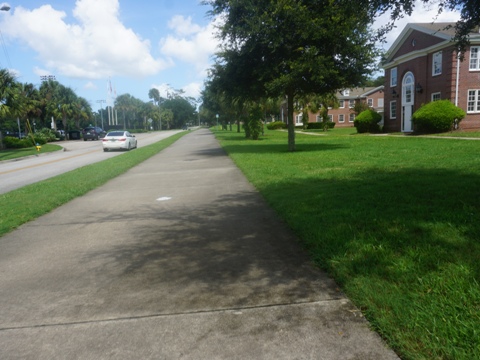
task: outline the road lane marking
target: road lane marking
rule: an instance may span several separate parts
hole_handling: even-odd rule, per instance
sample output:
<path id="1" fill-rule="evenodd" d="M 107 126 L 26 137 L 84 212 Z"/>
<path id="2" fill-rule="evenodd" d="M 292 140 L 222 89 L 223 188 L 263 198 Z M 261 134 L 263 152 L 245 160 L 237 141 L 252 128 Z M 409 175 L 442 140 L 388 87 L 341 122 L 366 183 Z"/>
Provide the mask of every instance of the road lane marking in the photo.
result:
<path id="1" fill-rule="evenodd" d="M 41 163 L 28 166 L 22 168 L 14 169 L 8 171 L 0 172 L 0 175 L 8 174 L 11 173 L 24 170 L 42 166 L 62 161 L 71 159 L 73 158 L 82 156 L 90 154 L 97 152 L 99 152 L 99 150 L 95 150 L 89 152 L 71 156 L 64 158 Z"/>

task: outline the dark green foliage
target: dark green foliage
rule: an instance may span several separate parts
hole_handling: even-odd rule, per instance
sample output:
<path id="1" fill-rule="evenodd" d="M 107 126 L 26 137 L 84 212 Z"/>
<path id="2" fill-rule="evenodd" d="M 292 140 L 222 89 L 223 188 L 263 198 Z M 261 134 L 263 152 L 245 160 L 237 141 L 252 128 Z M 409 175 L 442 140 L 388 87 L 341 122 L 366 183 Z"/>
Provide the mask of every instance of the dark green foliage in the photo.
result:
<path id="1" fill-rule="evenodd" d="M 368 109 L 360 113 L 356 118 L 354 122 L 354 125 L 358 133 L 377 133 L 381 130 L 378 124 L 382 119 L 381 115 L 372 109 Z"/>
<path id="2" fill-rule="evenodd" d="M 221 15 L 223 20 L 219 30 L 219 36 L 221 40 L 221 52 L 217 53 L 217 60 L 211 72 L 213 83 L 217 85 L 217 93 L 225 94 L 234 99 L 256 101 L 260 98 L 286 96 L 288 125 L 288 149 L 295 152 L 295 135 L 293 118 L 294 96 L 306 94 L 329 94 L 343 88 L 355 87 L 362 83 L 372 71 L 378 54 L 378 49 L 370 25 L 373 19 L 368 10 L 370 6 L 345 0 L 321 2 L 317 1 L 295 0 L 273 1 L 266 0 L 248 1 L 204 0 L 212 9 L 210 13 L 214 16 Z"/>
<path id="3" fill-rule="evenodd" d="M 464 111 L 450 102 L 449 100 L 439 100 L 424 105 L 415 112 L 412 116 L 412 121 L 415 126 L 415 131 L 421 133 L 437 133 L 446 132 L 452 130 L 455 122 L 459 123 L 466 115 Z"/>
<path id="4" fill-rule="evenodd" d="M 263 130 L 263 124 L 261 120 L 262 118 L 262 112 L 260 106 L 256 105 L 258 106 L 254 106 L 250 109 L 248 117 L 244 125 L 246 137 L 257 141 L 259 137 Z"/>
<path id="5" fill-rule="evenodd" d="M 18 149 L 32 147 L 33 145 L 31 138 L 27 138 L 21 139 L 14 137 L 13 137 L 8 136 L 3 139 L 4 146 L 8 149 Z"/>
<path id="6" fill-rule="evenodd" d="M 47 128 L 43 128 L 35 133 L 35 139 L 38 143 L 37 139 L 38 140 L 44 141 L 44 143 L 55 141 L 59 134 L 52 130 Z"/>
<path id="7" fill-rule="evenodd" d="M 314 123 L 308 123 L 307 129 L 321 129 L 325 130 L 325 125 L 323 122 L 316 122 Z M 335 126 L 335 122 L 329 121 L 326 124 L 327 125 L 327 129 L 333 129 Z"/>
<path id="8" fill-rule="evenodd" d="M 267 124 L 267 128 L 270 130 L 285 129 L 287 128 L 287 124 L 281 121 L 277 121 L 275 122 L 274 122 Z"/>

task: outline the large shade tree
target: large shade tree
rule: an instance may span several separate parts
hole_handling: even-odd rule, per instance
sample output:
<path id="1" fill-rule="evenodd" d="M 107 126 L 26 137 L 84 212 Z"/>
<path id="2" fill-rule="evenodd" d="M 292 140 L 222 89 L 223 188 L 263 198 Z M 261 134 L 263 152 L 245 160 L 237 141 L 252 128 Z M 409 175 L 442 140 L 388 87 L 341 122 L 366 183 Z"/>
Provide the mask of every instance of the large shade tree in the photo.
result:
<path id="1" fill-rule="evenodd" d="M 378 54 L 376 50 L 375 38 L 369 27 L 372 21 L 372 16 L 364 4 L 343 0 L 213 0 L 204 2 L 212 6 L 211 15 L 223 17 L 224 21 L 220 28 L 219 36 L 222 41 L 222 49 L 217 55 L 217 60 L 212 72 L 216 86 L 236 97 L 242 97 L 252 100 L 269 97 L 286 96 L 288 106 L 288 146 L 290 151 L 295 151 L 295 137 L 293 115 L 293 100 L 296 95 L 315 93 L 326 94 L 339 89 L 358 86 L 373 70 L 373 65 Z"/>

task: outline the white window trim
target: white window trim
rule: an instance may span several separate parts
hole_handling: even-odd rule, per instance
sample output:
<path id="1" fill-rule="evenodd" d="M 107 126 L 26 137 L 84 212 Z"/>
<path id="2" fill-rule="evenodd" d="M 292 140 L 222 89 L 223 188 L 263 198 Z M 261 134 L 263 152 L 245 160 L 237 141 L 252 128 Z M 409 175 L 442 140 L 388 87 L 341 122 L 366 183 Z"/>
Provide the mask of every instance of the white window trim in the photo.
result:
<path id="1" fill-rule="evenodd" d="M 349 108 L 354 108 L 355 104 L 355 100 L 351 100 L 353 99 L 349 100 Z"/>
<path id="2" fill-rule="evenodd" d="M 390 102 L 390 119 L 396 119 L 397 117 L 398 108 L 397 105 L 397 101 L 395 100 L 391 101 Z M 393 107 L 393 105 L 395 108 L 395 115 L 394 117 L 392 113 Z"/>
<path id="3" fill-rule="evenodd" d="M 398 82 L 398 78 L 397 67 L 390 69 L 390 87 L 394 87 L 397 86 Z"/>
<path id="4" fill-rule="evenodd" d="M 432 93 L 431 95 L 431 99 L 432 103 L 434 101 L 436 101 L 441 99 L 441 92 L 434 92 L 436 93 Z M 439 98 L 436 100 L 434 98 L 437 94 Z"/>
<path id="5" fill-rule="evenodd" d="M 373 107 L 374 105 L 374 99 L 372 98 L 367 98 L 367 104 L 369 107 Z"/>
<path id="6" fill-rule="evenodd" d="M 345 101 L 343 100 L 339 100 L 340 104 L 339 103 L 339 108 L 345 108 Z"/>
<path id="7" fill-rule="evenodd" d="M 470 71 L 480 71 L 480 46 L 472 46 L 470 49 L 469 68 Z M 474 58 L 472 59 L 472 49 L 476 49 L 476 58 Z M 472 60 L 474 60 L 475 62 L 474 66 L 472 66 Z"/>
<path id="8" fill-rule="evenodd" d="M 480 89 L 469 89 L 467 92 L 467 113 L 469 114 L 480 113 Z M 475 97 L 473 101 L 474 108 L 473 112 L 472 110 L 469 111 L 468 109 L 470 101 L 470 92 L 475 92 Z"/>
<path id="9" fill-rule="evenodd" d="M 433 53 L 432 60 L 432 76 L 437 76 L 442 74 L 442 51 L 437 51 L 439 52 Z M 435 63 L 436 65 L 436 56 L 438 57 L 437 60 L 439 60 L 439 64 L 438 69 L 439 67 L 439 72 L 434 71 L 436 70 Z"/>
<path id="10" fill-rule="evenodd" d="M 353 114 L 349 114 L 349 123 L 353 123 L 355 119 L 355 114 L 351 113 Z"/>
<path id="11" fill-rule="evenodd" d="M 338 121 L 339 123 L 343 123 L 345 122 L 345 118 L 344 114 L 339 114 L 338 117 Z"/>

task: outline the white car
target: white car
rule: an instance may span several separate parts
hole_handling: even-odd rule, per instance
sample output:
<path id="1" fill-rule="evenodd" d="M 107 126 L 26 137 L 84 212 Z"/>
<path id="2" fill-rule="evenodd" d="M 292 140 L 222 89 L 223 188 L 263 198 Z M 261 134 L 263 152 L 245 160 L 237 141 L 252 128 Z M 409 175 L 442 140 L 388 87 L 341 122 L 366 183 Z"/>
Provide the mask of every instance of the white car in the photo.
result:
<path id="1" fill-rule="evenodd" d="M 107 133 L 105 137 L 102 139 L 103 151 L 116 150 L 129 150 L 137 147 L 137 141 L 134 135 L 133 135 L 127 131 L 112 131 Z"/>

